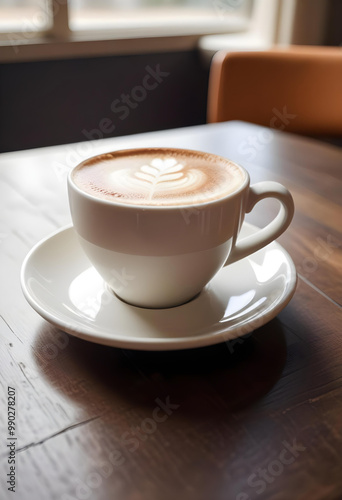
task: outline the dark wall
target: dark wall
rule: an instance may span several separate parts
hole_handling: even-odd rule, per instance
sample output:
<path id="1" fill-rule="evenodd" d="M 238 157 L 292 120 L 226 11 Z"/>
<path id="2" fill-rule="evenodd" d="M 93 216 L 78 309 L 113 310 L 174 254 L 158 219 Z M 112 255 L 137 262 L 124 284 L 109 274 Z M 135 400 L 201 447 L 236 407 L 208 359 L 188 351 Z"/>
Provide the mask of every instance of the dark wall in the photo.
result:
<path id="1" fill-rule="evenodd" d="M 82 141 L 90 138 L 117 136 L 135 133 L 204 123 L 206 119 L 206 105 L 208 70 L 203 68 L 196 51 L 104 57 L 84 59 L 44 61 L 6 64 L 0 64 L 0 152 Z"/>
<path id="2" fill-rule="evenodd" d="M 324 43 L 327 45 L 338 46 L 342 46 L 342 4 L 341 0 L 330 0 L 329 2 L 327 20 L 326 24 L 325 39 Z"/>

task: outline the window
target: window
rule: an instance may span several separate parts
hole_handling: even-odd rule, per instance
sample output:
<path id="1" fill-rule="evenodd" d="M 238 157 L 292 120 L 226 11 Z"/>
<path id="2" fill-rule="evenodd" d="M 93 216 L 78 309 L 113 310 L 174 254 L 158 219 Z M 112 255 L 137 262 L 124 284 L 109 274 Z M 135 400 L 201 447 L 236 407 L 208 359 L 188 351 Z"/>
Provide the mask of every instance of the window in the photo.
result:
<path id="1" fill-rule="evenodd" d="M 146 36 L 159 34 L 165 36 L 175 34 L 196 34 L 236 31 L 240 31 L 247 28 L 253 0 L 0 0 L 0 33 L 12 35 L 17 39 L 21 36 L 25 39 L 29 35 L 50 35 L 66 36 L 72 32 L 83 35 L 88 32 L 110 33 L 112 38 L 126 36 Z"/>
<path id="2" fill-rule="evenodd" d="M 72 30 L 114 29 L 118 32 L 126 30 L 132 31 L 145 29 L 166 30 L 201 33 L 206 32 L 227 31 L 227 21 L 232 26 L 235 21 L 237 27 L 245 27 L 250 11 L 251 1 L 247 0 L 69 0 L 69 25 Z"/>
<path id="3" fill-rule="evenodd" d="M 0 32 L 5 33 L 17 32 L 18 33 L 33 33 L 46 31 L 52 28 L 53 20 L 51 5 L 49 0 L 0 0 Z"/>
<path id="4" fill-rule="evenodd" d="M 203 60 L 209 63 L 213 54 L 218 50 L 264 50 L 276 43 L 318 44 L 323 42 L 330 1 L 322 0 L 240 0 L 0 0 L 0 62 L 28 61 L 29 60 L 94 56 L 133 53 L 199 49 Z"/>

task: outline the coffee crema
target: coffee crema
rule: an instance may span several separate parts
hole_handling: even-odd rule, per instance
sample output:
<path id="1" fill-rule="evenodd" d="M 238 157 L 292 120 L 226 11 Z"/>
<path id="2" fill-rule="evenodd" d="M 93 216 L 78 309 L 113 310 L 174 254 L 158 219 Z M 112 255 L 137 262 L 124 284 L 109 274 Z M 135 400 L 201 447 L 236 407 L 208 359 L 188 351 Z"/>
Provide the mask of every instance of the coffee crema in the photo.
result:
<path id="1" fill-rule="evenodd" d="M 214 155 L 187 150 L 162 148 L 150 148 L 152 149 L 126 150 L 100 155 L 85 161 L 76 168 L 73 173 L 73 179 L 76 185 L 83 191 L 100 199 L 131 205 L 156 206 L 172 206 L 198 204 L 222 198 L 234 192 L 245 182 L 246 174 L 236 164 L 226 159 Z"/>

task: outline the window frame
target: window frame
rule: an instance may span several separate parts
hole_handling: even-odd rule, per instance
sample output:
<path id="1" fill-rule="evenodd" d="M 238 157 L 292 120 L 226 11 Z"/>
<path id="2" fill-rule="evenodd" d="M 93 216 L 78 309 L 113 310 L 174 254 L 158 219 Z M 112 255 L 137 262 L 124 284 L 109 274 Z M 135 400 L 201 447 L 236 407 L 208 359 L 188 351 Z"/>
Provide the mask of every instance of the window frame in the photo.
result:
<path id="1" fill-rule="evenodd" d="M 218 20 L 217 26 L 199 30 L 193 25 L 186 25 L 182 28 L 170 25 L 169 30 L 145 27 L 139 30 L 126 31 L 112 29 L 88 30 L 82 30 L 72 31 L 69 27 L 68 0 L 50 0 L 50 8 L 53 13 L 51 27 L 44 31 L 36 31 L 0 33 L 0 62 L 13 62 L 31 60 L 82 57 L 115 54 L 151 52 L 159 52 L 171 50 L 189 50 L 197 47 L 199 39 L 204 35 L 217 34 L 228 34 L 243 33 L 249 31 L 251 12 L 248 19 L 239 21 L 235 20 L 223 22 Z M 260 0 L 248 0 L 251 6 Z M 220 2 L 225 0 L 214 0 Z"/>

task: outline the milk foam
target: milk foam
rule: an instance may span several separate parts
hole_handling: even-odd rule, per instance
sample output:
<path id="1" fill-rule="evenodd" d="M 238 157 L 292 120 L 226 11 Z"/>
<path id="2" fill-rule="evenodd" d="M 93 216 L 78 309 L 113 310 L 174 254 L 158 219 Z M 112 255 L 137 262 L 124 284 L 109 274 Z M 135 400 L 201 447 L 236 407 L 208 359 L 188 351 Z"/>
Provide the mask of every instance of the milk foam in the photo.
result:
<path id="1" fill-rule="evenodd" d="M 208 154 L 169 149 L 144 149 L 146 150 L 121 151 L 92 158 L 84 162 L 74 170 L 73 179 L 77 186 L 87 193 L 94 195 L 98 198 L 126 204 L 154 206 L 168 206 L 196 204 L 221 198 L 237 190 L 242 184 L 245 179 L 245 173 L 236 165 L 228 160 Z"/>

